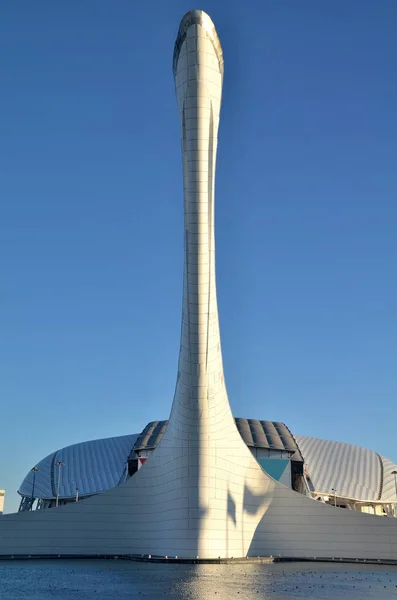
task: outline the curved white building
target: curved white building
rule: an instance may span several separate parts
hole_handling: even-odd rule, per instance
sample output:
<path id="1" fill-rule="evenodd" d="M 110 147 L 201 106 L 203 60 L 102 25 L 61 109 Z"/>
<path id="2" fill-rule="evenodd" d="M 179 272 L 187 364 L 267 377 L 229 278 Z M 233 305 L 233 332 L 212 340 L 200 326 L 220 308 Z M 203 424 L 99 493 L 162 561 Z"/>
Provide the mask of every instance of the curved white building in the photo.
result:
<path id="1" fill-rule="evenodd" d="M 175 47 L 173 66 L 182 131 L 185 231 L 183 306 L 180 352 L 175 392 L 169 422 L 158 444 L 138 471 L 124 483 L 79 502 L 72 502 L 46 510 L 26 511 L 0 517 L 0 555 L 139 555 L 144 554 L 209 559 L 277 554 L 292 557 L 320 557 L 397 559 L 397 521 L 353 512 L 316 501 L 278 481 L 261 468 L 259 460 L 243 441 L 230 410 L 223 371 L 215 281 L 214 193 L 217 142 L 223 78 L 223 57 L 220 42 L 210 17 L 202 11 L 191 11 L 182 19 Z M 67 466 L 60 460 L 56 460 L 59 471 Z"/>

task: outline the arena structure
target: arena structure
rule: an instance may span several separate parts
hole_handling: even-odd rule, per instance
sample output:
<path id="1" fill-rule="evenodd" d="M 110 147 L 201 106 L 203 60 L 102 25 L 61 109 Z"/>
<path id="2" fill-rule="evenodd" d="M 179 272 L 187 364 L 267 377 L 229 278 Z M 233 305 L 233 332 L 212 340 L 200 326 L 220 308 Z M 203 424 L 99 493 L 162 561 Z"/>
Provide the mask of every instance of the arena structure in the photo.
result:
<path id="1" fill-rule="evenodd" d="M 235 422 L 242 438 L 262 469 L 270 476 L 284 485 L 315 500 L 350 510 L 391 517 L 396 517 L 397 495 L 397 465 L 375 452 L 355 445 L 292 434 L 285 423 L 238 418 Z M 118 486 L 134 475 L 158 445 L 166 429 L 167 421 L 155 421 L 148 424 L 141 433 L 85 442 L 58 450 L 40 461 L 28 473 L 21 484 L 18 492 L 21 496 L 20 511 L 50 508 L 72 502 L 80 501 Z"/>
<path id="2" fill-rule="evenodd" d="M 271 556 L 302 559 L 381 560 L 397 562 L 397 519 L 361 513 L 358 509 L 360 504 L 379 513 L 381 504 L 390 505 L 394 465 L 365 451 L 282 434 L 287 428 L 234 419 L 229 403 L 223 367 L 216 287 L 215 234 L 215 171 L 224 69 L 223 51 L 213 21 L 202 10 L 192 10 L 182 18 L 175 44 L 172 64 L 181 125 L 184 201 L 183 307 L 180 348 L 174 396 L 167 425 L 157 424 L 137 438 L 93 442 L 98 456 L 94 456 L 92 443 L 73 446 L 45 459 L 45 464 L 33 465 L 27 482 L 21 486 L 25 509 L 28 497 L 39 497 L 39 510 L 26 510 L 0 516 L 0 557 L 62 557 L 155 556 L 162 560 L 185 558 L 192 561 Z M 85 461 L 72 461 L 73 453 L 86 455 Z M 333 475 L 335 463 L 344 474 Z M 101 448 L 106 445 L 108 450 L 100 461 Z M 346 465 L 337 458 L 345 453 Z M 356 510 L 341 508 L 343 503 Z M 45 509 L 55 500 L 57 506 Z"/>

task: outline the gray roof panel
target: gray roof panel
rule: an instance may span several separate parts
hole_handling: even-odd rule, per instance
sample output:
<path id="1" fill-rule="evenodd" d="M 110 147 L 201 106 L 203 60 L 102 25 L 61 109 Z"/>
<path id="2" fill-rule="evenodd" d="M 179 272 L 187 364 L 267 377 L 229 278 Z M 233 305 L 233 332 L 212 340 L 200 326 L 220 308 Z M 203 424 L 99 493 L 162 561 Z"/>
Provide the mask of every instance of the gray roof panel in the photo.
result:
<path id="1" fill-rule="evenodd" d="M 271 449 L 293 453 L 297 453 L 294 459 L 301 460 L 298 447 L 292 435 L 286 425 L 278 422 L 262 421 L 251 419 L 236 418 L 235 420 L 238 431 L 248 447 Z M 148 424 L 138 438 L 134 446 L 135 451 L 147 450 L 154 449 L 159 443 L 166 429 L 168 421 L 153 421 Z"/>
<path id="2" fill-rule="evenodd" d="M 139 436 L 134 445 L 134 450 L 141 450 L 152 449 L 156 447 L 161 439 L 167 427 L 168 421 L 155 421 L 148 423 L 142 432 Z"/>

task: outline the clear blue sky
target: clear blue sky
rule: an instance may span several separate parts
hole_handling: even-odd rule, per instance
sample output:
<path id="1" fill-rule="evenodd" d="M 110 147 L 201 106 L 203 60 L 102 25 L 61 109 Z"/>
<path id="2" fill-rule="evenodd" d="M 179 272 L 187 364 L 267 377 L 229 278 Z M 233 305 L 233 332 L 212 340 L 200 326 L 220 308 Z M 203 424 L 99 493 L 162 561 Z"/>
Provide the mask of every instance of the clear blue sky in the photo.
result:
<path id="1" fill-rule="evenodd" d="M 225 75 L 217 171 L 217 275 L 224 360 L 231 407 L 236 416 L 285 421 L 294 432 L 366 445 L 396 461 L 397 335 L 397 168 L 397 48 L 395 34 L 396 0 L 362 0 L 206 1 L 196 6 L 184 0 L 134 2 L 130 0 L 8 1 L 2 3 L 0 26 L 0 243 L 0 394 L 1 400 L 0 487 L 7 489 L 6 510 L 13 511 L 19 503 L 15 491 L 27 471 L 41 458 L 56 449 L 79 441 L 140 431 L 149 420 L 167 418 L 175 385 L 180 331 L 183 255 L 183 220 L 180 127 L 171 70 L 173 47 L 180 19 L 191 8 L 204 8 L 214 19 L 225 53 Z"/>

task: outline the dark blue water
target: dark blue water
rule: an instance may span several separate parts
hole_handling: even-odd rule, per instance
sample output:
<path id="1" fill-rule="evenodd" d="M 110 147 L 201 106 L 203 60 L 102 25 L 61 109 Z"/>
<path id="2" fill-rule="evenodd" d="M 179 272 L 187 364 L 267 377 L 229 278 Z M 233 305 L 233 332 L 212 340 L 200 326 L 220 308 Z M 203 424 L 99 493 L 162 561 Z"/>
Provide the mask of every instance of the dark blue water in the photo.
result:
<path id="1" fill-rule="evenodd" d="M 284 600 L 295 598 L 306 600 L 326 599 L 375 600 L 397 599 L 397 569 L 390 567 L 296 563 L 264 565 L 185 565 L 136 563 L 124 561 L 86 561 L 61 560 L 57 561 L 0 561 L 0 600 L 74 600 L 141 599 L 206 600 L 259 599 Z"/>

